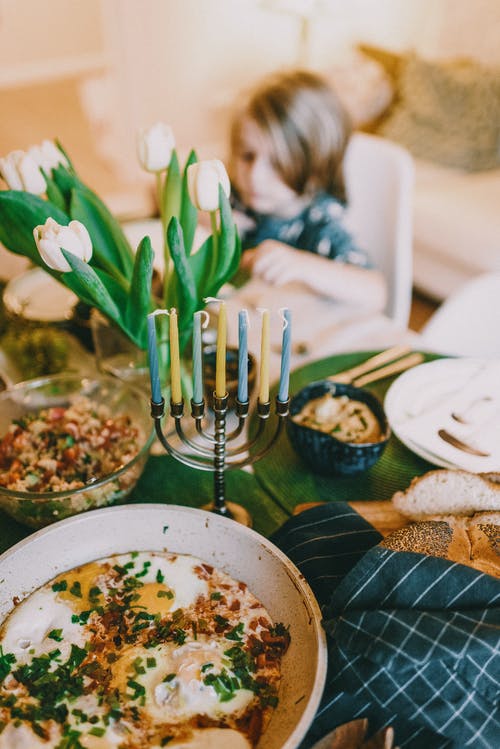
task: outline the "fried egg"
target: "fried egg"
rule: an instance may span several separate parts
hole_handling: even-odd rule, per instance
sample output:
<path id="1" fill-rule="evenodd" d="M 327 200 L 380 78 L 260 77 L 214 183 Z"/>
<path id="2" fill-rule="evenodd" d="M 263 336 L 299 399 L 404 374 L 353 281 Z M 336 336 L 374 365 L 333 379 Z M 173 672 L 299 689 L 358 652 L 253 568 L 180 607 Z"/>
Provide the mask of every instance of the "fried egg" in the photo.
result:
<path id="1" fill-rule="evenodd" d="M 194 556 L 143 551 L 104 558 L 63 573 L 36 591 L 16 606 L 0 628 L 0 748 L 69 746 L 86 749 L 140 749 L 144 747 L 178 749 L 212 748 L 243 749 L 255 746 L 277 704 L 281 659 L 289 644 L 288 629 L 282 624 L 274 624 L 265 608 L 243 584 Z"/>

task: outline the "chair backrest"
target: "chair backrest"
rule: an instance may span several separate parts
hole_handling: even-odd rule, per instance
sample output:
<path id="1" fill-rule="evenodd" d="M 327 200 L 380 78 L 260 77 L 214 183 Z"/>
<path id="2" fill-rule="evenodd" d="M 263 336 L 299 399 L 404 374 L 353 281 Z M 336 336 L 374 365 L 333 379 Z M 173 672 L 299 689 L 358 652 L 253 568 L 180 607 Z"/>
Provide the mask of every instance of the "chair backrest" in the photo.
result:
<path id="1" fill-rule="evenodd" d="M 404 148 L 380 137 L 354 132 L 347 150 L 344 164 L 346 184 L 349 202 L 346 218 L 346 226 L 352 233 L 360 247 L 368 253 L 373 264 L 382 271 L 386 279 L 388 295 L 385 313 L 399 325 L 407 327 L 411 303 L 413 272 L 412 243 L 412 224 L 414 169 L 412 157 Z"/>
<path id="2" fill-rule="evenodd" d="M 428 349 L 451 355 L 489 357 L 500 357 L 500 272 L 494 272 L 479 275 L 467 281 L 446 299 L 421 329 L 421 345 Z"/>

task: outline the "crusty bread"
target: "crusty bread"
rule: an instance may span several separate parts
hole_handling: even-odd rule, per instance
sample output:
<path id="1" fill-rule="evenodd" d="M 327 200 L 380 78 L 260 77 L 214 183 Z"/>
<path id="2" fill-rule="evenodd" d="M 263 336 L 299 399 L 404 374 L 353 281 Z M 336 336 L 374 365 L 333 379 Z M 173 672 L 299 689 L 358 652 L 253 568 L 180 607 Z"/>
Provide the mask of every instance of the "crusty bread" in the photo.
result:
<path id="1" fill-rule="evenodd" d="M 457 563 L 464 564 L 496 577 L 500 577 L 500 512 L 485 512 L 471 516 L 443 515 L 412 523 L 392 533 L 381 542 L 382 546 L 398 551 L 410 551 L 448 559 Z"/>
<path id="2" fill-rule="evenodd" d="M 443 469 L 430 471 L 422 476 L 414 478 L 408 488 L 404 491 L 396 492 L 392 499 L 395 508 L 401 513 L 413 519 L 423 519 L 435 514 L 455 514 L 472 515 L 476 512 L 487 511 L 500 511 L 500 474 L 496 473 L 488 474 L 476 474 L 461 470 Z"/>

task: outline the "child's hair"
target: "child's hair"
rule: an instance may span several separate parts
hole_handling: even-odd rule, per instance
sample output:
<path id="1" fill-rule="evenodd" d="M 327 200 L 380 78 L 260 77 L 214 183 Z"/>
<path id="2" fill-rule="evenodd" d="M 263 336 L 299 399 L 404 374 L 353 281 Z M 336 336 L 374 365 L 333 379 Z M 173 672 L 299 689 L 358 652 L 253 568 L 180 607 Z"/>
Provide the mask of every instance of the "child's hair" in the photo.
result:
<path id="1" fill-rule="evenodd" d="M 236 154 L 239 145 L 241 125 L 246 118 L 252 119 L 269 141 L 274 168 L 285 183 L 298 194 L 323 190 L 344 202 L 346 198 L 342 165 L 345 149 L 351 133 L 350 121 L 336 94 L 324 79 L 313 72 L 300 70 L 271 74 L 250 95 L 245 105 L 236 112 L 231 129 L 231 153 Z"/>

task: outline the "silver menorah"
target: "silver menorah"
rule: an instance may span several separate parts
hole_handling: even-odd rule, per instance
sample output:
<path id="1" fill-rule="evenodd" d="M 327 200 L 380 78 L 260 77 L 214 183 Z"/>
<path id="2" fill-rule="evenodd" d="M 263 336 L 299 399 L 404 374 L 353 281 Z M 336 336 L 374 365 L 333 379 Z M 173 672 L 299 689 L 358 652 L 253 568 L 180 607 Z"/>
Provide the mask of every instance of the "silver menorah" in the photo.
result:
<path id="1" fill-rule="evenodd" d="M 191 400 L 191 416 L 194 420 L 198 440 L 191 439 L 186 434 L 183 426 L 184 410 L 184 400 L 178 403 L 170 402 L 170 416 L 174 419 L 175 433 L 181 441 L 191 452 L 185 453 L 174 446 L 162 429 L 162 421 L 165 414 L 165 399 L 158 402 L 151 401 L 151 414 L 154 420 L 156 433 L 161 444 L 170 455 L 185 465 L 195 469 L 214 472 L 214 497 L 213 504 L 206 508 L 219 515 L 231 518 L 248 526 L 252 524 L 251 514 L 241 505 L 226 499 L 225 480 L 225 472 L 229 469 L 242 468 L 255 462 L 265 455 L 276 442 L 282 431 L 289 409 L 289 398 L 283 401 L 276 398 L 275 413 L 279 419 L 271 435 L 266 435 L 266 428 L 271 412 L 271 403 L 258 401 L 257 406 L 258 425 L 254 436 L 243 443 L 233 447 L 228 447 L 228 443 L 233 443 L 244 431 L 249 411 L 249 401 L 243 402 L 236 399 L 234 412 L 238 421 L 237 425 L 231 432 L 226 433 L 228 410 L 228 393 L 219 398 L 214 391 L 212 404 L 214 416 L 214 424 L 213 431 L 209 431 L 204 427 L 205 411 L 205 399 L 198 403 Z"/>

